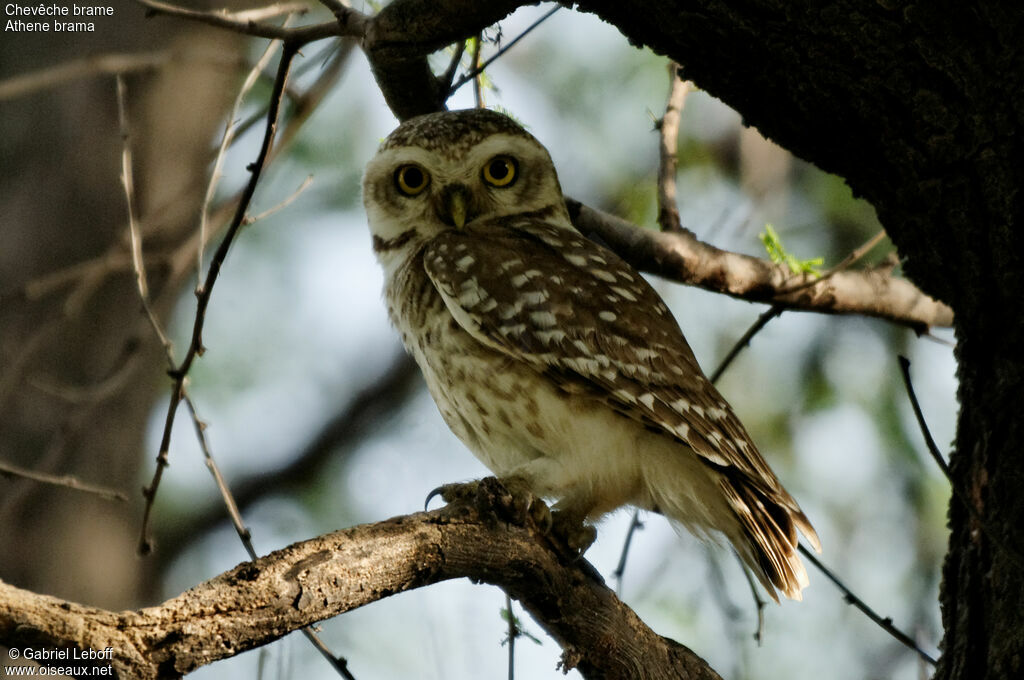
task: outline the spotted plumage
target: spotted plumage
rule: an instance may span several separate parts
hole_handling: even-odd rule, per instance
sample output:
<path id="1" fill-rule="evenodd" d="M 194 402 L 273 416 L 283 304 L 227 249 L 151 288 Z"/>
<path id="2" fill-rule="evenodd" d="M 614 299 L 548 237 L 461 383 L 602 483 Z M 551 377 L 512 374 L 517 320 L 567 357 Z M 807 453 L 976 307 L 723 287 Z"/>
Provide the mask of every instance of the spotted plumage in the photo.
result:
<path id="1" fill-rule="evenodd" d="M 386 274 L 385 295 L 392 320 L 420 367 L 444 419 L 460 439 L 499 477 L 522 479 L 535 494 L 556 499 L 556 509 L 582 523 L 628 503 L 659 512 L 702 535 L 724 533 L 774 598 L 776 588 L 796 599 L 808 578 L 796 552 L 798 529 L 818 549 L 816 533 L 791 496 L 783 489 L 726 401 L 705 377 L 669 310 L 644 278 L 614 253 L 584 238 L 570 224 L 552 162 L 543 147 L 511 119 L 493 112 L 474 110 L 427 115 L 402 124 L 385 142 L 365 173 L 364 197 L 376 252 Z"/>

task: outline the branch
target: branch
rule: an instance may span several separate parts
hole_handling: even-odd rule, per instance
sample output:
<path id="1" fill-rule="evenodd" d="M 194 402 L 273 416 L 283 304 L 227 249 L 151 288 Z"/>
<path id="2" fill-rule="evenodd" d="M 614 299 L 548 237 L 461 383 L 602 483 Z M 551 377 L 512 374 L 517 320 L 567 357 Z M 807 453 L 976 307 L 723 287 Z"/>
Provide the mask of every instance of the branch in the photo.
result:
<path id="1" fill-rule="evenodd" d="M 567 197 L 566 202 L 574 224 L 581 232 L 604 243 L 638 269 L 679 282 L 753 302 L 769 303 L 788 309 L 833 314 L 857 314 L 881 318 L 910 327 L 918 332 L 926 332 L 931 326 L 952 326 L 953 312 L 948 306 L 926 295 L 906 279 L 896 278 L 885 270 L 836 271 L 826 279 L 811 281 L 795 277 L 785 265 L 776 264 L 754 257 L 722 250 L 698 240 L 692 232 L 661 233 L 642 229 L 622 219 L 591 208 Z M 795 280 L 809 285 L 794 288 Z"/>
<path id="2" fill-rule="evenodd" d="M 577 668 L 587 678 L 688 678 L 714 680 L 720 677 L 689 649 L 653 632 L 599 580 L 585 560 L 565 564 L 534 528 L 507 524 L 471 505 L 453 505 L 427 513 L 420 513 L 344 530 L 290 546 L 253 562 L 247 562 L 160 605 L 136 611 L 112 612 L 83 606 L 0 583 L 0 637 L 8 646 L 75 647 L 81 650 L 114 650 L 110 662 L 119 676 L 145 679 L 174 677 L 278 639 L 292 631 L 397 593 L 450 579 L 467 578 L 500 586 L 519 601 L 563 647 L 563 669 Z"/>

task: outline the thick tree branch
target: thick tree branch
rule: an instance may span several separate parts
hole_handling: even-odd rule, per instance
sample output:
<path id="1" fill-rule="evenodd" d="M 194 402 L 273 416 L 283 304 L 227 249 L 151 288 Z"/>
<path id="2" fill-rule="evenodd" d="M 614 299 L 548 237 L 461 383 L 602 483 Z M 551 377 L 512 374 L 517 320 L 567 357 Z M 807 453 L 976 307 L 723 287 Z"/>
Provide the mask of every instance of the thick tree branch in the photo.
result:
<path id="1" fill-rule="evenodd" d="M 10 646 L 61 647 L 96 650 L 113 649 L 112 665 L 120 678 L 173 678 L 205 665 L 277 639 L 292 631 L 394 594 L 446 580 L 464 577 L 501 586 L 514 596 L 563 647 L 563 667 L 577 667 L 587 678 L 674 678 L 715 679 L 719 677 L 692 651 L 653 632 L 605 586 L 585 561 L 566 562 L 533 527 L 513 526 L 471 506 L 457 505 L 336 532 L 290 546 L 253 562 L 247 562 L 160 605 L 136 611 L 112 612 L 74 604 L 0 583 L 0 639 Z"/>
<path id="2" fill-rule="evenodd" d="M 907 280 L 893 277 L 887 270 L 838 271 L 816 283 L 801 276 L 794 276 L 786 266 L 749 256 L 722 250 L 698 240 L 693 233 L 686 230 L 668 233 L 642 229 L 626 221 L 567 198 L 566 202 L 575 225 L 586 235 L 602 242 L 639 269 L 676 281 L 750 301 L 770 303 L 788 309 L 834 314 L 858 314 L 886 319 L 922 332 L 933 326 L 951 326 L 954 318 L 950 308 L 923 293 Z"/>

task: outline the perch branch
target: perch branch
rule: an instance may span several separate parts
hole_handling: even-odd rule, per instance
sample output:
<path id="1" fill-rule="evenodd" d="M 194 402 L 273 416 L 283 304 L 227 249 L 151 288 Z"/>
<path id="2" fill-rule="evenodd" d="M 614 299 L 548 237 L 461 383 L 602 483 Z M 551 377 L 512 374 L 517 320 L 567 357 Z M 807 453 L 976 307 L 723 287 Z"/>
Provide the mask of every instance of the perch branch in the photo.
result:
<path id="1" fill-rule="evenodd" d="M 114 651 L 111 663 L 119 677 L 148 678 L 178 677 L 209 663 L 273 641 L 297 629 L 400 592 L 459 577 L 499 585 L 520 602 L 563 648 L 563 668 L 578 668 L 586 678 L 689 678 L 711 680 L 719 678 L 693 651 L 654 633 L 597 578 L 584 560 L 565 563 L 532 526 L 511 525 L 472 505 L 456 505 L 344 530 L 299 543 L 239 566 L 160 605 L 135 611 L 111 612 L 75 604 L 0 583 L 0 639 L 10 646 L 58 647 Z"/>

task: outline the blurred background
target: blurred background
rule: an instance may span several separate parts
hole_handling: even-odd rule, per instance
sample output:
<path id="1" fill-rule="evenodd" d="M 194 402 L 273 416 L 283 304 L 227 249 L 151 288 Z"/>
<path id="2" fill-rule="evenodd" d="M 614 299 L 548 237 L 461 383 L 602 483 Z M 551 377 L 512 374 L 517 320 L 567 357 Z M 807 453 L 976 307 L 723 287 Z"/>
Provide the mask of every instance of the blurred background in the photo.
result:
<path id="1" fill-rule="evenodd" d="M 131 55 L 126 79 L 142 230 L 155 308 L 165 320 L 179 361 L 188 345 L 196 307 L 195 245 L 199 212 L 226 107 L 264 46 L 164 18 L 143 22 L 140 9 L 127 3 L 91 34 L 62 43 L 51 36 L 5 33 L 0 58 L 0 462 L 114 487 L 131 498 L 122 503 L 0 475 L 0 578 L 15 585 L 112 609 L 155 604 L 248 559 L 227 517 L 184 408 L 180 410 L 153 516 L 154 552 L 136 556 L 143 508 L 139 491 L 152 477 L 171 388 L 161 348 L 141 312 L 130 266 L 114 79 L 100 55 Z M 189 388 L 216 460 L 238 498 L 259 554 L 332 530 L 417 511 L 437 485 L 488 474 L 447 429 L 388 324 L 358 188 L 363 167 L 395 124 L 359 51 L 323 44 L 300 56 L 292 89 L 301 91 L 332 67 L 340 76 L 260 182 L 251 214 L 277 207 L 311 175 L 313 183 L 292 202 L 242 231 L 213 291 L 202 338 L 207 350 L 190 371 Z M 939 567 L 946 545 L 947 482 L 928 456 L 900 379 L 897 355 L 909 356 L 918 396 L 940 449 L 954 437 L 956 382 L 948 329 L 921 339 L 905 328 L 870 319 L 785 313 L 762 330 L 718 384 L 821 536 L 824 561 L 864 600 L 935 654 L 941 631 L 937 601 Z M 562 9 L 486 70 L 485 104 L 510 112 L 549 148 L 567 196 L 655 229 L 658 132 L 669 84 L 665 58 L 631 47 L 617 31 L 592 16 Z M 763 644 L 755 643 L 756 607 L 732 553 L 676 532 L 661 516 L 642 516 L 619 593 L 655 631 L 690 646 L 728 678 L 914 679 L 930 674 L 915 656 L 862 616 L 812 567 L 804 602 L 767 606 Z M 766 257 L 758 236 L 771 223 L 794 256 L 835 264 L 881 229 L 871 206 L 854 198 L 842 179 L 823 173 L 760 136 L 726 105 L 698 89 L 686 98 L 679 139 L 678 199 L 683 225 L 719 248 Z M 405 593 L 321 624 L 321 636 L 359 679 L 505 677 L 504 593 L 497 589 L 459 580 Z M 654 279 L 708 373 L 766 308 Z M 193 678 L 336 676 L 301 635 L 199 670 Z M 558 678 L 559 647 L 527 616 L 516 649 L 517 678 Z M 228 151 L 217 202 L 236 195 L 258 150 L 263 124 L 258 122 Z M 632 516 L 625 510 L 606 518 L 587 558 L 610 580 Z M 484 57 L 517 35 L 549 9 L 523 8 L 485 35 Z M 83 63 L 83 73 L 48 86 L 17 90 L 10 79 L 67 63 Z M 264 110 L 271 80 L 262 78 L 238 117 L 244 121 Z M 449 102 L 452 109 L 475 104 L 468 84 Z M 862 261 L 876 264 L 892 250 L 887 240 Z M 435 68 L 443 71 L 451 54 L 437 54 Z"/>

